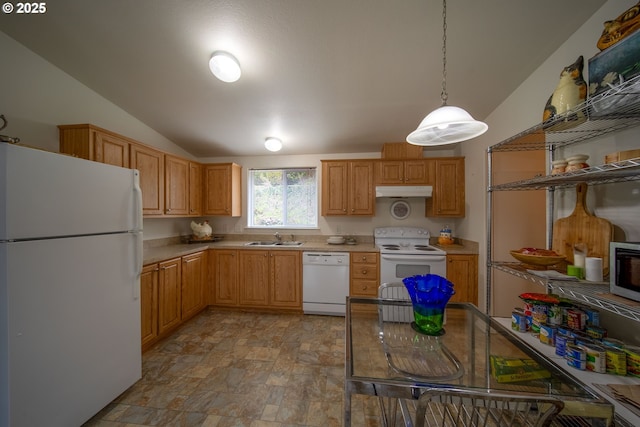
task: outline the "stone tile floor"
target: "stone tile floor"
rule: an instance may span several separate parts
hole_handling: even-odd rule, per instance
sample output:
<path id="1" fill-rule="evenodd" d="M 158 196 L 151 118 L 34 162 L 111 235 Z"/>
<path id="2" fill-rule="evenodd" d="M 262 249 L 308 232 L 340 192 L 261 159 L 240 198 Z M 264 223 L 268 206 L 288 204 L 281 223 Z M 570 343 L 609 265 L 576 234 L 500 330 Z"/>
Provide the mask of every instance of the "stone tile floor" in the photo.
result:
<path id="1" fill-rule="evenodd" d="M 84 425 L 88 427 L 160 426 L 211 427 L 241 426 L 260 427 L 293 426 L 343 426 L 345 317 L 235 312 L 207 309 L 143 355 L 143 378 L 125 392 Z M 352 425 L 374 427 L 380 425 L 377 401 L 372 397 L 354 396 L 352 406 Z"/>

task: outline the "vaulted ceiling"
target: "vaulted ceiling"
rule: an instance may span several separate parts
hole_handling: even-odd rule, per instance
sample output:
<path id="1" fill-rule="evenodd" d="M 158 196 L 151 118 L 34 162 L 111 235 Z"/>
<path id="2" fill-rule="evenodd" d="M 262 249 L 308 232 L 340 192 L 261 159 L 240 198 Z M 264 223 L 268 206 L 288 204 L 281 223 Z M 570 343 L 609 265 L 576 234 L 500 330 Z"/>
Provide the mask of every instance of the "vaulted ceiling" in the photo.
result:
<path id="1" fill-rule="evenodd" d="M 47 2 L 47 12 L 40 15 L 3 14 L 0 19 L 1 30 L 197 157 L 261 155 L 266 154 L 263 144 L 266 136 L 279 136 L 284 142 L 283 154 L 349 153 L 379 151 L 383 142 L 403 141 L 427 113 L 439 106 L 442 86 L 442 1 L 436 0 L 59 0 Z M 525 1 L 503 0 L 449 0 L 447 4 L 447 85 L 449 104 L 463 107 L 477 119 L 484 119 L 606 1 L 602 0 L 547 0 Z M 242 78 L 234 83 L 224 83 L 214 78 L 207 65 L 214 50 L 232 51 L 242 65 Z"/>

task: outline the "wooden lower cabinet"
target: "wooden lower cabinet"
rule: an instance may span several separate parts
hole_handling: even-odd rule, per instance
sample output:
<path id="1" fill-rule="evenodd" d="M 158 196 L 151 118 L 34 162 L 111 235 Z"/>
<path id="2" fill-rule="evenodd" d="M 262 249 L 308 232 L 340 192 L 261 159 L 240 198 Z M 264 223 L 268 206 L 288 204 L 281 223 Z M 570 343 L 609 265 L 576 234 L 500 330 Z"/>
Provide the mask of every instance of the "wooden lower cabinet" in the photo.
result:
<path id="1" fill-rule="evenodd" d="M 352 252 L 350 255 L 350 295 L 361 297 L 377 297 L 379 284 L 379 254 L 375 252 Z"/>
<path id="2" fill-rule="evenodd" d="M 206 252 L 203 251 L 182 257 L 181 300 L 181 320 L 184 321 L 192 317 L 206 307 L 207 303 L 205 299 L 205 294 L 207 274 L 206 265 Z"/>
<path id="3" fill-rule="evenodd" d="M 238 292 L 238 251 L 229 249 L 209 249 L 209 256 L 210 274 L 213 291 L 210 300 L 212 305 L 223 306 L 238 306 L 239 297 Z"/>
<path id="4" fill-rule="evenodd" d="M 247 307 L 264 307 L 268 306 L 269 285 L 269 250 L 240 250 L 238 261 L 239 295 L 239 305 Z"/>
<path id="5" fill-rule="evenodd" d="M 206 294 L 207 280 L 207 255 L 204 251 L 144 266 L 141 274 L 140 285 L 141 320 L 141 341 L 142 351 L 146 350 L 159 340 L 166 336 L 184 322 L 199 312 L 207 306 Z"/>
<path id="6" fill-rule="evenodd" d="M 301 251 L 271 251 L 269 259 L 270 279 L 269 305 L 275 307 L 285 309 L 302 310 L 302 294 L 301 290 L 302 286 Z"/>
<path id="7" fill-rule="evenodd" d="M 239 305 L 244 307 L 290 309 L 298 311 L 302 309 L 301 292 L 301 251 L 240 250 L 238 259 Z"/>
<path id="8" fill-rule="evenodd" d="M 478 306 L 478 256 L 475 254 L 447 254 L 447 272 L 446 270 L 447 279 L 454 284 L 454 288 L 456 292 L 450 299 L 451 302 L 470 302 Z"/>
<path id="9" fill-rule="evenodd" d="M 159 296 L 158 300 L 159 306 L 159 311 L 158 315 L 159 323 L 159 336 L 175 328 L 181 322 L 181 260 L 179 257 L 159 263 Z"/>
<path id="10" fill-rule="evenodd" d="M 152 264 L 143 267 L 140 279 L 141 322 L 141 339 L 143 348 L 155 342 L 158 336 L 158 278 L 159 268 L 158 264 Z"/>

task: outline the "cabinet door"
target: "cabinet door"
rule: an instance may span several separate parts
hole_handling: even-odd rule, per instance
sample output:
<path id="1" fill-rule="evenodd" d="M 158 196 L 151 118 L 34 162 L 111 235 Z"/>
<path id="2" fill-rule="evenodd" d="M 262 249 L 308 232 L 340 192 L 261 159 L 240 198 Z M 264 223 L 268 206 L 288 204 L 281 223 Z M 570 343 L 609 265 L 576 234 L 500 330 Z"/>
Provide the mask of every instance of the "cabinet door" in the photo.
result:
<path id="1" fill-rule="evenodd" d="M 399 185 L 403 184 L 405 171 L 404 170 L 404 161 L 398 160 L 381 161 L 376 162 L 376 184 L 387 185 Z"/>
<path id="2" fill-rule="evenodd" d="M 129 168 L 130 163 L 129 159 L 130 145 L 127 141 L 108 134 L 97 131 L 94 132 L 95 156 L 95 160 L 99 162 L 126 168 Z"/>
<path id="3" fill-rule="evenodd" d="M 430 165 L 434 162 L 427 160 L 404 161 L 404 183 L 408 185 L 426 185 L 432 182 L 431 176 L 434 174 L 430 169 Z"/>
<path id="4" fill-rule="evenodd" d="M 132 144 L 130 160 L 132 169 L 138 169 L 140 173 L 140 186 L 142 193 L 144 215 L 157 216 L 163 215 L 164 211 L 164 153 L 140 145 Z"/>
<path id="5" fill-rule="evenodd" d="M 203 165 L 193 162 L 189 162 L 189 215 L 196 216 L 202 215 L 203 193 Z"/>
<path id="6" fill-rule="evenodd" d="M 141 314 L 141 339 L 143 348 L 154 341 L 158 335 L 158 273 L 159 269 L 158 264 L 153 264 L 144 266 L 140 277 L 140 292 Z"/>
<path id="7" fill-rule="evenodd" d="M 369 216 L 374 215 L 375 211 L 374 182 L 374 165 L 373 161 L 350 161 L 349 186 L 349 215 L 365 215 Z"/>
<path id="8" fill-rule="evenodd" d="M 336 215 L 347 215 L 348 199 L 348 162 L 344 161 L 322 161 L 322 193 L 321 208 L 323 216 Z"/>
<path id="9" fill-rule="evenodd" d="M 238 250 L 239 261 L 238 265 L 239 299 L 240 306 L 264 307 L 268 306 L 269 296 L 269 251 L 263 250 Z"/>
<path id="10" fill-rule="evenodd" d="M 301 251 L 270 251 L 270 306 L 301 309 L 302 305 L 301 296 Z"/>
<path id="11" fill-rule="evenodd" d="M 200 252 L 182 257 L 181 304 L 181 320 L 189 319 L 200 311 L 205 307 L 205 295 L 206 265 L 205 252 Z"/>
<path id="12" fill-rule="evenodd" d="M 170 330 L 179 324 L 181 320 L 181 262 L 180 258 L 170 259 L 159 264 L 159 334 L 161 335 Z"/>
<path id="13" fill-rule="evenodd" d="M 441 217 L 465 217 L 465 187 L 464 158 L 452 158 L 450 159 L 437 159 L 435 164 L 436 172 L 436 178 L 432 197 L 426 200 L 426 216 Z"/>
<path id="14" fill-rule="evenodd" d="M 217 165 L 205 165 L 205 215 L 237 216 L 241 216 L 241 166 L 234 164 L 221 164 Z"/>
<path id="15" fill-rule="evenodd" d="M 225 250 L 217 249 L 213 251 L 212 266 L 214 292 L 213 299 L 213 303 L 217 305 L 237 306 L 238 302 L 238 261 L 237 250 Z"/>
<path id="16" fill-rule="evenodd" d="M 478 276 L 477 255 L 457 254 L 447 254 L 447 272 L 446 270 L 447 279 L 454 284 L 455 293 L 450 300 L 452 302 L 471 302 L 477 306 L 478 302 Z"/>
<path id="17" fill-rule="evenodd" d="M 174 215 L 185 216 L 189 214 L 189 173 L 190 175 L 189 161 L 173 156 L 165 155 L 165 215 Z"/>

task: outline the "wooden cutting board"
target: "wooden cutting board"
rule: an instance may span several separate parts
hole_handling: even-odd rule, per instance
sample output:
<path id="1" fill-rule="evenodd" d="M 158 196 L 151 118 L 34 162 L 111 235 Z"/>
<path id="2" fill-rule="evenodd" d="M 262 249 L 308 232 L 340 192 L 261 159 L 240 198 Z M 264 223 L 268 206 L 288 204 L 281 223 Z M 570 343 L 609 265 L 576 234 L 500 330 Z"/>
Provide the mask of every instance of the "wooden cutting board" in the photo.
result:
<path id="1" fill-rule="evenodd" d="M 609 270 L 609 245 L 613 236 L 613 226 L 608 220 L 594 216 L 586 211 L 586 203 L 587 183 L 579 183 L 576 188 L 576 205 L 573 212 L 567 217 L 556 220 L 553 227 L 553 233 L 552 248 L 557 254 L 565 255 L 568 263 L 573 265 L 573 247 L 575 243 L 584 243 L 587 247 L 587 257 L 599 257 L 603 259 L 603 274 L 606 276 Z"/>

